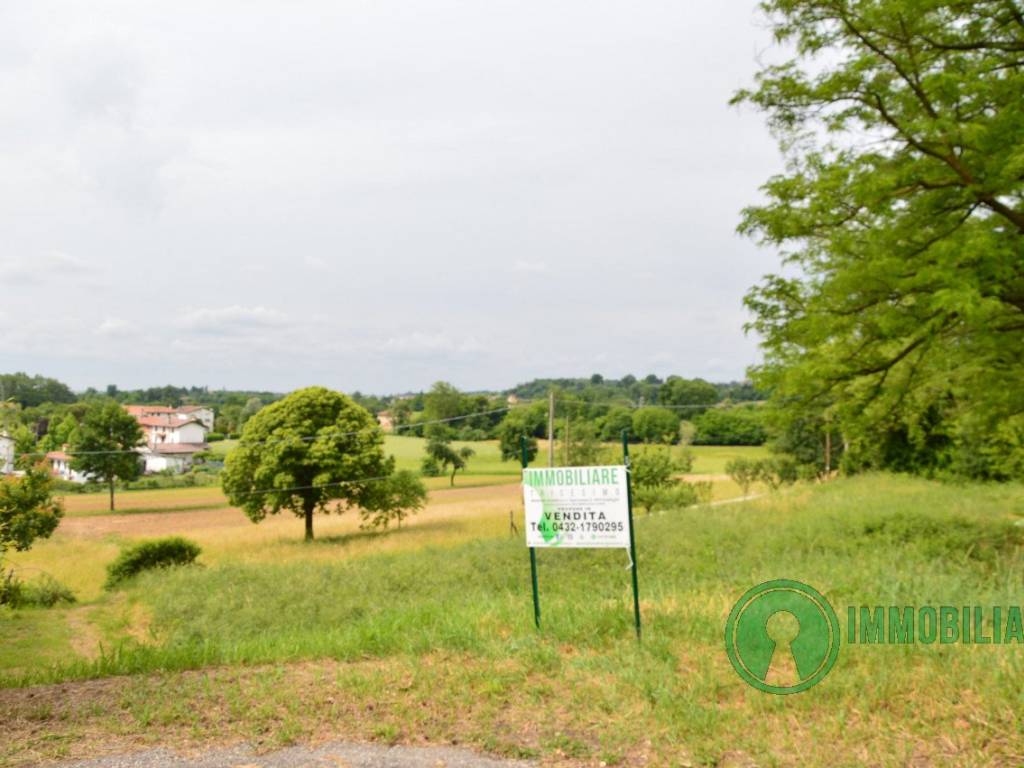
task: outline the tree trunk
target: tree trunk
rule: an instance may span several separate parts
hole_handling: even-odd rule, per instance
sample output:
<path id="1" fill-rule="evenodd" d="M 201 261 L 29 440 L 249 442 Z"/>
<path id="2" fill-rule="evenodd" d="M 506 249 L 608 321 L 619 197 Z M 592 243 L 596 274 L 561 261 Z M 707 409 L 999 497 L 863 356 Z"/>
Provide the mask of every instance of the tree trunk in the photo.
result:
<path id="1" fill-rule="evenodd" d="M 454 482 L 456 471 L 457 473 L 457 468 L 453 465 L 453 470 L 451 474 L 450 481 L 450 487 L 454 487 Z"/>
<path id="2" fill-rule="evenodd" d="M 305 541 L 309 542 L 314 540 L 313 527 L 313 514 L 315 506 L 315 502 L 307 501 L 304 503 L 305 525 Z"/>
<path id="3" fill-rule="evenodd" d="M 114 479 L 112 476 L 109 480 L 109 508 L 111 512 L 115 511 L 115 494 Z"/>

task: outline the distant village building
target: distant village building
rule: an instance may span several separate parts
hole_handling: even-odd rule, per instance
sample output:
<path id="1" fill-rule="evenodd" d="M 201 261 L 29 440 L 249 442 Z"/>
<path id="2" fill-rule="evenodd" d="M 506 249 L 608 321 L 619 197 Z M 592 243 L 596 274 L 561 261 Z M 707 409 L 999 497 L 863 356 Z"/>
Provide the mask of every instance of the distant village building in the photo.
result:
<path id="1" fill-rule="evenodd" d="M 166 443 L 183 444 L 205 444 L 207 430 L 204 424 L 196 419 L 183 420 L 173 416 L 147 416 L 136 419 L 143 431 L 147 444 L 151 447 Z"/>
<path id="2" fill-rule="evenodd" d="M 506 399 L 507 405 L 512 406 L 519 404 L 519 399 L 517 395 L 513 394 L 509 394 Z"/>
<path id="3" fill-rule="evenodd" d="M 211 408 L 206 406 L 188 405 L 176 409 L 176 413 L 181 417 L 186 417 L 195 419 L 202 423 L 207 432 L 214 431 L 215 411 Z"/>
<path id="4" fill-rule="evenodd" d="M 389 411 L 380 411 L 376 417 L 379 425 L 384 432 L 394 432 L 394 419 L 393 414 Z"/>
<path id="5" fill-rule="evenodd" d="M 46 454 L 46 460 L 50 464 L 52 474 L 60 479 L 71 482 L 83 484 L 87 482 L 89 478 L 87 474 L 78 470 L 72 469 L 71 464 L 73 457 L 67 453 L 67 447 L 66 445 L 59 451 L 53 451 Z"/>
<path id="6" fill-rule="evenodd" d="M 15 440 L 3 431 L 0 435 L 0 475 L 13 473 L 15 468 Z"/>
<path id="7" fill-rule="evenodd" d="M 147 446 L 139 450 L 144 462 L 144 471 L 148 473 L 167 471 L 178 473 L 186 472 L 193 466 L 195 454 L 209 450 L 205 435 L 212 430 L 215 415 L 213 409 L 203 406 L 184 406 L 180 408 L 157 406 L 126 405 L 125 410 L 135 417 L 143 431 Z"/>
<path id="8" fill-rule="evenodd" d="M 195 454 L 207 449 L 208 446 L 203 445 L 176 443 L 164 443 L 153 447 L 144 449 L 142 454 L 145 465 L 145 471 L 149 473 L 165 471 L 171 471 L 177 474 L 185 472 L 193 467 Z"/>

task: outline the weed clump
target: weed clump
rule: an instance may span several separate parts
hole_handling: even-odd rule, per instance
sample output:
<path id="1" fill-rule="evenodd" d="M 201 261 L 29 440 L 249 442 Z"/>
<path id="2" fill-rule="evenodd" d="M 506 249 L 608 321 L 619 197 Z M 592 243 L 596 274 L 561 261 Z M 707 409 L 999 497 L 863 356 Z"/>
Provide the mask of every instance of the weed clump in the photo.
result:
<path id="1" fill-rule="evenodd" d="M 6 605 L 12 608 L 38 607 L 47 608 L 63 603 L 71 604 L 77 601 L 75 595 L 67 586 L 45 573 L 37 579 L 27 582 L 20 580 L 13 569 L 0 574 L 0 605 Z"/>

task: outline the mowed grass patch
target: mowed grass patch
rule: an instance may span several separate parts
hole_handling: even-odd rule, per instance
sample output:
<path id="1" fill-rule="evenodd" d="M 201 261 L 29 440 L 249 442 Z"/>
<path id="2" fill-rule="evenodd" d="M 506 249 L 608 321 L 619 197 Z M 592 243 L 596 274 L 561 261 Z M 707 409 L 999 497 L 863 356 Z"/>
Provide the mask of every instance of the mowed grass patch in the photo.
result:
<path id="1" fill-rule="evenodd" d="M 186 511 L 226 507 L 229 503 L 220 488 L 215 486 L 203 487 L 117 491 L 115 497 L 115 514 L 136 514 L 154 512 Z M 96 515 L 109 515 L 109 496 L 105 492 L 84 494 L 66 494 L 61 497 L 64 504 L 65 514 L 70 517 L 76 517 Z"/>
<path id="2" fill-rule="evenodd" d="M 846 646 L 829 678 L 801 696 L 774 697 L 749 688 L 731 671 L 722 646 L 722 628 L 731 605 L 750 586 L 772 578 L 796 578 L 820 589 L 844 617 L 846 604 L 1019 604 L 1024 585 L 1021 550 L 1024 491 L 1020 486 L 948 486 L 905 478 L 876 475 L 805 487 L 752 502 L 638 518 L 636 526 L 645 640 L 633 637 L 627 561 L 622 551 L 541 551 L 539 557 L 543 627 L 533 629 L 527 553 L 518 536 L 344 558 L 344 540 L 297 546 L 294 561 L 273 563 L 225 559 L 218 565 L 145 575 L 129 591 L 129 598 L 146 606 L 153 644 L 126 642 L 92 664 L 78 662 L 8 677 L 9 684 L 162 670 L 160 676 L 136 678 L 120 689 L 117 715 L 89 717 L 66 726 L 56 717 L 47 729 L 146 730 L 150 725 L 199 738 L 256 733 L 275 743 L 316 737 L 333 728 L 387 740 L 457 737 L 487 749 L 631 764 L 644 754 L 657 764 L 724 762 L 742 753 L 762 764 L 1003 764 L 1016 761 L 1024 750 L 1017 714 L 1024 705 L 1024 655 L 1020 646 Z M 311 662 L 325 684 L 310 685 L 301 672 Z M 213 678 L 174 671 L 217 666 Z M 337 560 L 321 559 L 323 552 L 339 552 Z M 227 689 L 209 681 L 234 681 Z"/>

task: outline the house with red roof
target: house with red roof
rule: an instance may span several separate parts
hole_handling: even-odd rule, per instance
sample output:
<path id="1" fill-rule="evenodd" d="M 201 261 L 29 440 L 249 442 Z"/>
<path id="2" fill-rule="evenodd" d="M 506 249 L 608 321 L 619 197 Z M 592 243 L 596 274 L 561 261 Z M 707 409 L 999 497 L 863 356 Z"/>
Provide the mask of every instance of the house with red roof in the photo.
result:
<path id="1" fill-rule="evenodd" d="M 64 445 L 61 450 L 48 452 L 46 455 L 46 460 L 50 465 L 52 474 L 60 479 L 71 482 L 82 484 L 88 482 L 89 476 L 85 473 L 72 468 L 71 463 L 74 457 L 67 452 L 68 445 Z"/>
<path id="2" fill-rule="evenodd" d="M 181 408 L 154 406 L 126 405 L 125 410 L 136 418 L 144 434 L 146 446 L 140 450 L 147 473 L 169 471 L 179 473 L 187 471 L 193 466 L 195 454 L 210 449 L 205 439 L 214 418 L 213 410 L 204 406 L 185 406 Z"/>

